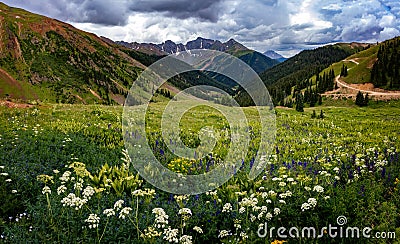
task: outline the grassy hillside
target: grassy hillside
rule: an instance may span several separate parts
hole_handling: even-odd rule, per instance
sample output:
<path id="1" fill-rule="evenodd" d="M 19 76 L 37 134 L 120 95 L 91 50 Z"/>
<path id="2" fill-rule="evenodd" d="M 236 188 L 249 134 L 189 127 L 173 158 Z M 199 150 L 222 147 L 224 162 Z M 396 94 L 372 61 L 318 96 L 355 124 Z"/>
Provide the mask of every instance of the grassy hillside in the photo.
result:
<path id="1" fill-rule="evenodd" d="M 333 69 L 336 75 L 339 75 L 344 64 L 348 69 L 348 75 L 340 79 L 344 80 L 347 83 L 351 84 L 355 84 L 371 82 L 371 70 L 373 66 L 377 59 L 377 53 L 379 49 L 379 45 L 374 45 L 368 49 L 352 55 L 341 61 L 333 64 L 327 68 L 321 71 L 320 75 L 324 72 L 328 72 L 331 69 Z M 315 82 L 316 75 L 312 77 L 313 82 Z"/>
<path id="2" fill-rule="evenodd" d="M 95 35 L 81 31 L 69 25 L 53 19 L 30 13 L 21 9 L 12 8 L 0 3 L 0 79 L 3 89 L 0 90 L 0 98 L 8 97 L 18 99 L 37 99 L 52 102 L 81 103 L 98 103 L 113 104 L 121 101 L 129 86 L 145 66 L 120 50 L 117 46 L 106 42 Z"/>
<path id="3" fill-rule="evenodd" d="M 301 52 L 295 56 L 261 73 L 260 77 L 267 86 L 271 96 L 275 104 L 283 104 L 285 98 L 291 94 L 294 86 L 301 87 L 303 83 L 313 75 L 328 67 L 332 64 L 345 58 L 366 48 L 369 45 L 356 43 L 340 43 L 338 44 L 330 45 L 321 47 L 314 50 L 306 50 Z M 251 99 L 249 97 L 245 92 L 239 90 L 236 98 L 239 103 L 245 106 L 252 105 Z"/>

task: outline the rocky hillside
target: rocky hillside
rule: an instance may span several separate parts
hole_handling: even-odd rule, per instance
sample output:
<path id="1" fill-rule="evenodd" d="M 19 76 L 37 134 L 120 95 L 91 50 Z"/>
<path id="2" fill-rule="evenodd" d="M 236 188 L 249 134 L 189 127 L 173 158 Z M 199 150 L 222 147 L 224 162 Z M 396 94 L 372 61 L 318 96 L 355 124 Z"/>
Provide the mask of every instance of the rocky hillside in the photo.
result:
<path id="1" fill-rule="evenodd" d="M 102 103 L 109 104 L 122 103 L 129 87 L 140 72 L 145 66 L 122 51 L 120 47 L 94 35 L 77 29 L 68 24 L 46 17 L 30 13 L 21 9 L 12 8 L 0 3 L 0 98 L 10 98 L 28 100 L 39 100 L 51 102 L 76 103 Z"/>

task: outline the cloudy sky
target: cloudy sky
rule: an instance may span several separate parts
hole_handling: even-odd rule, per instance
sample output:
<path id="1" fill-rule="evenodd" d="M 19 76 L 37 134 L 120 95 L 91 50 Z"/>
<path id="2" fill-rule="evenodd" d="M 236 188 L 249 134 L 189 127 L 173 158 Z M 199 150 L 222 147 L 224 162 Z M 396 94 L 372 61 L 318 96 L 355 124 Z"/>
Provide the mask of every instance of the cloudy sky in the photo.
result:
<path id="1" fill-rule="evenodd" d="M 328 43 L 339 42 L 377 42 L 400 35 L 400 0 L 287 0 L 131 0 L 2 0 L 6 4 L 19 7 L 73 24 L 75 27 L 117 40 L 160 43 L 168 40 L 184 43 L 199 36 L 224 41 L 233 38 L 249 47 L 262 52 L 272 49 L 286 56 L 290 56 L 301 50 L 312 48 Z"/>

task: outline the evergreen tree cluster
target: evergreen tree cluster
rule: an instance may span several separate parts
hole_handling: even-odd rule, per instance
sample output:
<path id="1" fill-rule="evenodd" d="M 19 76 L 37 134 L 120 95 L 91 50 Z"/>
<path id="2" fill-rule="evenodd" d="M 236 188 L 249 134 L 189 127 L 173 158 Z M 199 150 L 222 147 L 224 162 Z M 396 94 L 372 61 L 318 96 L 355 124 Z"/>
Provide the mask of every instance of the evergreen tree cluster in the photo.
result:
<path id="1" fill-rule="evenodd" d="M 367 106 L 369 102 L 369 98 L 368 93 L 364 96 L 362 92 L 360 90 L 357 94 L 355 103 L 357 104 L 355 105 L 362 106 Z"/>
<path id="2" fill-rule="evenodd" d="M 377 87 L 388 89 L 400 89 L 400 37 L 387 41 L 381 44 L 377 56 L 378 59 L 375 63 L 371 71 L 371 80 L 373 84 Z"/>
<path id="3" fill-rule="evenodd" d="M 333 90 L 335 85 L 334 82 L 335 78 L 335 74 L 333 69 L 331 69 L 328 73 L 324 72 L 323 75 L 317 74 L 316 79 L 316 88 L 317 92 L 321 94 L 327 91 L 331 91 Z"/>
<path id="4" fill-rule="evenodd" d="M 168 89 L 158 89 L 157 91 L 156 89 L 156 94 L 159 94 L 167 98 L 172 99 L 173 96 L 172 95 Z"/>
<path id="5" fill-rule="evenodd" d="M 296 111 L 300 112 L 304 112 L 304 100 L 303 96 L 301 92 L 299 92 L 298 94 L 297 92 L 296 99 Z"/>
<path id="6" fill-rule="evenodd" d="M 306 89 L 304 93 L 304 103 L 308 103 L 310 107 L 314 107 L 318 102 L 320 99 L 320 95 L 315 87 L 313 87 L 313 83 L 309 80 L 308 79 L 306 83 L 309 85 L 306 88 L 305 86 Z"/>
<path id="7" fill-rule="evenodd" d="M 313 112 L 311 116 L 312 119 L 318 118 L 319 119 L 323 119 L 325 116 L 322 110 L 321 110 L 319 115 L 317 116 L 316 112 L 314 109 Z"/>
<path id="8" fill-rule="evenodd" d="M 342 64 L 344 65 L 342 66 L 340 76 L 342 77 L 346 77 L 348 74 L 348 69 L 347 65 Z"/>

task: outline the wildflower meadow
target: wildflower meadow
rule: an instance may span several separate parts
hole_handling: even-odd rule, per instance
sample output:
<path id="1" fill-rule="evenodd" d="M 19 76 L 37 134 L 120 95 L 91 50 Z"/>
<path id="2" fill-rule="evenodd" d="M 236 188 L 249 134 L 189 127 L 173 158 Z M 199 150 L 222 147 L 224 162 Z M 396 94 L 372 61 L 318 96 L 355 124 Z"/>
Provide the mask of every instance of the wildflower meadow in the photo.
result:
<path id="1" fill-rule="evenodd" d="M 368 107 L 330 106 L 307 109 L 303 114 L 290 109 L 276 109 L 276 139 L 271 154 L 264 158 L 266 166 L 257 178 L 250 180 L 248 174 L 253 166 L 260 125 L 253 107 L 243 109 L 250 122 L 248 130 L 252 136 L 247 154 L 243 156 L 242 165 L 232 169 L 233 177 L 217 189 L 196 195 L 174 195 L 156 188 L 143 179 L 134 168 L 135 158 L 130 157 L 124 146 L 121 116 L 123 108 L 97 105 L 38 105 L 28 108 L 0 108 L 0 242 L 11 243 L 33 242 L 38 243 L 399 243 L 400 233 L 400 139 L 400 102 L 375 102 Z M 204 174 L 223 162 L 228 142 L 229 127 L 221 114 L 210 109 L 191 110 L 192 120 L 182 117 L 180 136 L 183 142 L 194 147 L 199 145 L 198 131 L 206 125 L 222 132 L 210 154 L 200 158 L 187 159 L 174 156 L 165 146 L 160 136 L 159 121 L 160 105 L 154 103 L 146 129 L 153 152 L 168 169 L 181 174 Z M 347 226 L 358 227 L 361 232 L 346 236 L 338 230 Z M 302 227 L 313 227 L 317 233 L 304 233 Z M 337 226 L 336 238 L 331 236 L 329 226 Z M 311 118 L 314 111 L 323 114 L 320 118 Z M 362 231 L 369 227 L 367 235 Z"/>

